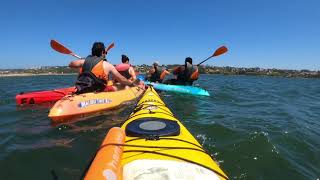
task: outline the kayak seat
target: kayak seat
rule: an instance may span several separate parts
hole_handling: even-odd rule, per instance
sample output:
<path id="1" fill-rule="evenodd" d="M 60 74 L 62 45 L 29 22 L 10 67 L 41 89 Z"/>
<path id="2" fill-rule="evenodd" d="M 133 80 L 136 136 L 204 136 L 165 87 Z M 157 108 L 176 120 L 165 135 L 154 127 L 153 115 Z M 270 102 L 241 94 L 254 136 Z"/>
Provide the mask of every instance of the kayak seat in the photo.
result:
<path id="1" fill-rule="evenodd" d="M 136 137 L 147 137 L 145 138 L 151 137 L 172 136 L 176 136 L 180 134 L 180 128 L 179 124 L 175 121 L 161 118 L 151 117 L 147 117 L 149 118 L 142 118 L 138 120 L 130 122 L 126 127 L 125 131 L 127 136 Z"/>

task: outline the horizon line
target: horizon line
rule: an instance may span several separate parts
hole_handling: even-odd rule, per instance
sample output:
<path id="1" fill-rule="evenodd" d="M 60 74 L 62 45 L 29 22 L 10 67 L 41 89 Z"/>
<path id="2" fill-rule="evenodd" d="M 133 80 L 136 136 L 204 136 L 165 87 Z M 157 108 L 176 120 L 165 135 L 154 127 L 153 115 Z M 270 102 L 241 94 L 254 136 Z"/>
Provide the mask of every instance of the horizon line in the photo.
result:
<path id="1" fill-rule="evenodd" d="M 232 68 L 236 68 L 241 69 L 239 68 L 253 69 L 260 68 L 258 69 L 270 70 L 274 69 L 279 70 L 288 70 L 301 71 L 305 70 L 319 72 L 320 70 L 320 69 L 315 70 L 309 69 L 303 69 L 305 68 L 299 69 L 292 69 L 278 68 L 272 67 L 274 68 L 264 68 L 256 66 L 254 67 L 247 67 L 227 66 L 222 66 L 206 65 L 202 65 L 199 67 L 215 67 L 224 68 L 228 67 Z M 52 66 L 35 66 L 28 68 L 0 68 L 0 71 L 7 70 L 21 70 L 34 69 L 38 69 L 46 67 L 69 67 L 67 66 L 54 65 Z M 161 64 L 161 66 L 166 66 L 179 65 L 183 65 L 181 64 Z M 133 65 L 134 66 L 141 66 L 145 65 L 147 66 L 151 66 L 153 65 L 141 64 Z"/>

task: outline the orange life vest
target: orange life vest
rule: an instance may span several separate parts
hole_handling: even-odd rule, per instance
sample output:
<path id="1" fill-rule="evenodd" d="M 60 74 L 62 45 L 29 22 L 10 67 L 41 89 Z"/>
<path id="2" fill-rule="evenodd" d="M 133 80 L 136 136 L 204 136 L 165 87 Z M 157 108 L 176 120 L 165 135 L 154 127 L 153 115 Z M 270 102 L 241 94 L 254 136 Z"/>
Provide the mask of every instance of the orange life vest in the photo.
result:
<path id="1" fill-rule="evenodd" d="M 89 71 L 93 73 L 96 77 L 106 82 L 108 81 L 108 75 L 105 74 L 103 65 L 104 59 L 101 59 L 101 57 L 93 56 L 88 56 L 85 60 L 85 64 L 84 62 L 82 69 L 81 67 L 80 73 L 87 71 Z"/>
<path id="2" fill-rule="evenodd" d="M 161 83 L 163 79 L 164 79 L 167 74 L 166 73 L 166 69 L 161 67 L 154 67 L 154 71 L 155 70 L 151 75 L 150 80 L 152 82 L 157 82 Z"/>
<path id="3" fill-rule="evenodd" d="M 191 85 L 192 85 L 193 81 L 197 80 L 199 76 L 199 74 L 198 67 L 194 65 L 190 64 L 187 64 L 186 69 L 185 66 L 180 66 L 174 69 L 174 70 L 173 74 L 177 75 L 177 80 L 180 84 Z"/>

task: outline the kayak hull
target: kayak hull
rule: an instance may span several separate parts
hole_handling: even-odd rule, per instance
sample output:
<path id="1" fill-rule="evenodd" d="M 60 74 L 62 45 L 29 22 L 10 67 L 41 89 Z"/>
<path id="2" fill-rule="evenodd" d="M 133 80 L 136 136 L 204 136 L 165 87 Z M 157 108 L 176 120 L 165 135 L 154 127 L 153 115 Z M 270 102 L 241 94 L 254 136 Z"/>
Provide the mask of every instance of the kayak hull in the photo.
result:
<path id="1" fill-rule="evenodd" d="M 165 84 L 157 83 L 146 81 L 143 82 L 147 85 L 152 85 L 156 90 L 172 92 L 179 93 L 194 95 L 205 96 L 210 96 L 209 92 L 208 91 L 198 87 L 192 86 L 174 85 L 169 85 Z"/>
<path id="2" fill-rule="evenodd" d="M 112 92 L 97 92 L 87 93 L 76 95 L 69 95 L 64 97 L 60 100 L 56 102 L 50 110 L 48 117 L 54 122 L 59 122 L 74 118 L 81 116 L 87 115 L 105 110 L 117 108 L 119 106 L 123 103 L 137 98 L 145 91 L 140 88 L 136 87 L 131 87 L 131 88 L 123 90 Z"/>
<path id="3" fill-rule="evenodd" d="M 165 179 L 229 179 L 212 158 L 177 118 L 175 117 L 152 87 L 150 86 L 139 101 L 136 107 L 127 120 L 119 129 L 115 127 L 110 130 L 99 149 L 86 174 L 85 179 L 98 179 L 116 177 L 120 179 L 159 179 L 159 177 L 168 177 Z"/>
<path id="4" fill-rule="evenodd" d="M 51 103 L 55 102 L 59 100 L 63 97 L 67 95 L 69 95 L 75 92 L 76 91 L 75 87 L 71 87 L 67 88 L 63 88 L 51 90 L 44 91 L 24 92 L 21 93 L 16 95 L 16 104 L 19 105 L 29 105 L 34 104 Z"/>
<path id="5" fill-rule="evenodd" d="M 143 81 L 146 85 L 150 85 L 154 87 L 154 89 L 162 91 L 166 91 L 171 92 L 180 93 L 193 95 L 206 96 L 210 96 L 209 92 L 206 90 L 199 87 L 191 86 L 177 85 L 173 85 L 158 83 L 147 81 L 143 75 L 140 75 L 136 77 Z"/>

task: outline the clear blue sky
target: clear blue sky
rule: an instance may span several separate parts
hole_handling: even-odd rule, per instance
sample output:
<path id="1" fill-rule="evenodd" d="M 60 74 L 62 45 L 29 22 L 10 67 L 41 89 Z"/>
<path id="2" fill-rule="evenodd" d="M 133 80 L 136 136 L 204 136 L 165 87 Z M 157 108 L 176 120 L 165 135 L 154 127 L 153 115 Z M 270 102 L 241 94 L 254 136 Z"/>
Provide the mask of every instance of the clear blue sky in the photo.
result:
<path id="1" fill-rule="evenodd" d="M 200 0 L 119 0 L 113 1 L 99 0 L 44 0 L 40 1 L 30 0 L 26 1 L 10 0 L 2 0 L 0 4 L 0 68 L 26 68 L 38 66 L 65 65 L 75 58 L 60 54 L 52 50 L 49 45 L 50 39 L 55 39 L 68 47 L 76 53 L 82 56 L 89 55 L 93 41 L 103 41 L 106 45 L 114 41 L 116 46 L 108 55 L 108 60 L 114 64 L 120 61 L 120 54 L 128 54 L 132 64 L 151 64 L 152 61 L 157 60 L 164 64 L 183 63 L 185 57 L 191 56 L 197 63 L 212 54 L 215 49 L 221 45 L 226 45 L 229 49 L 228 54 L 209 60 L 206 64 L 221 66 L 252 67 L 291 69 L 303 69 L 320 70 L 320 0 Z"/>

